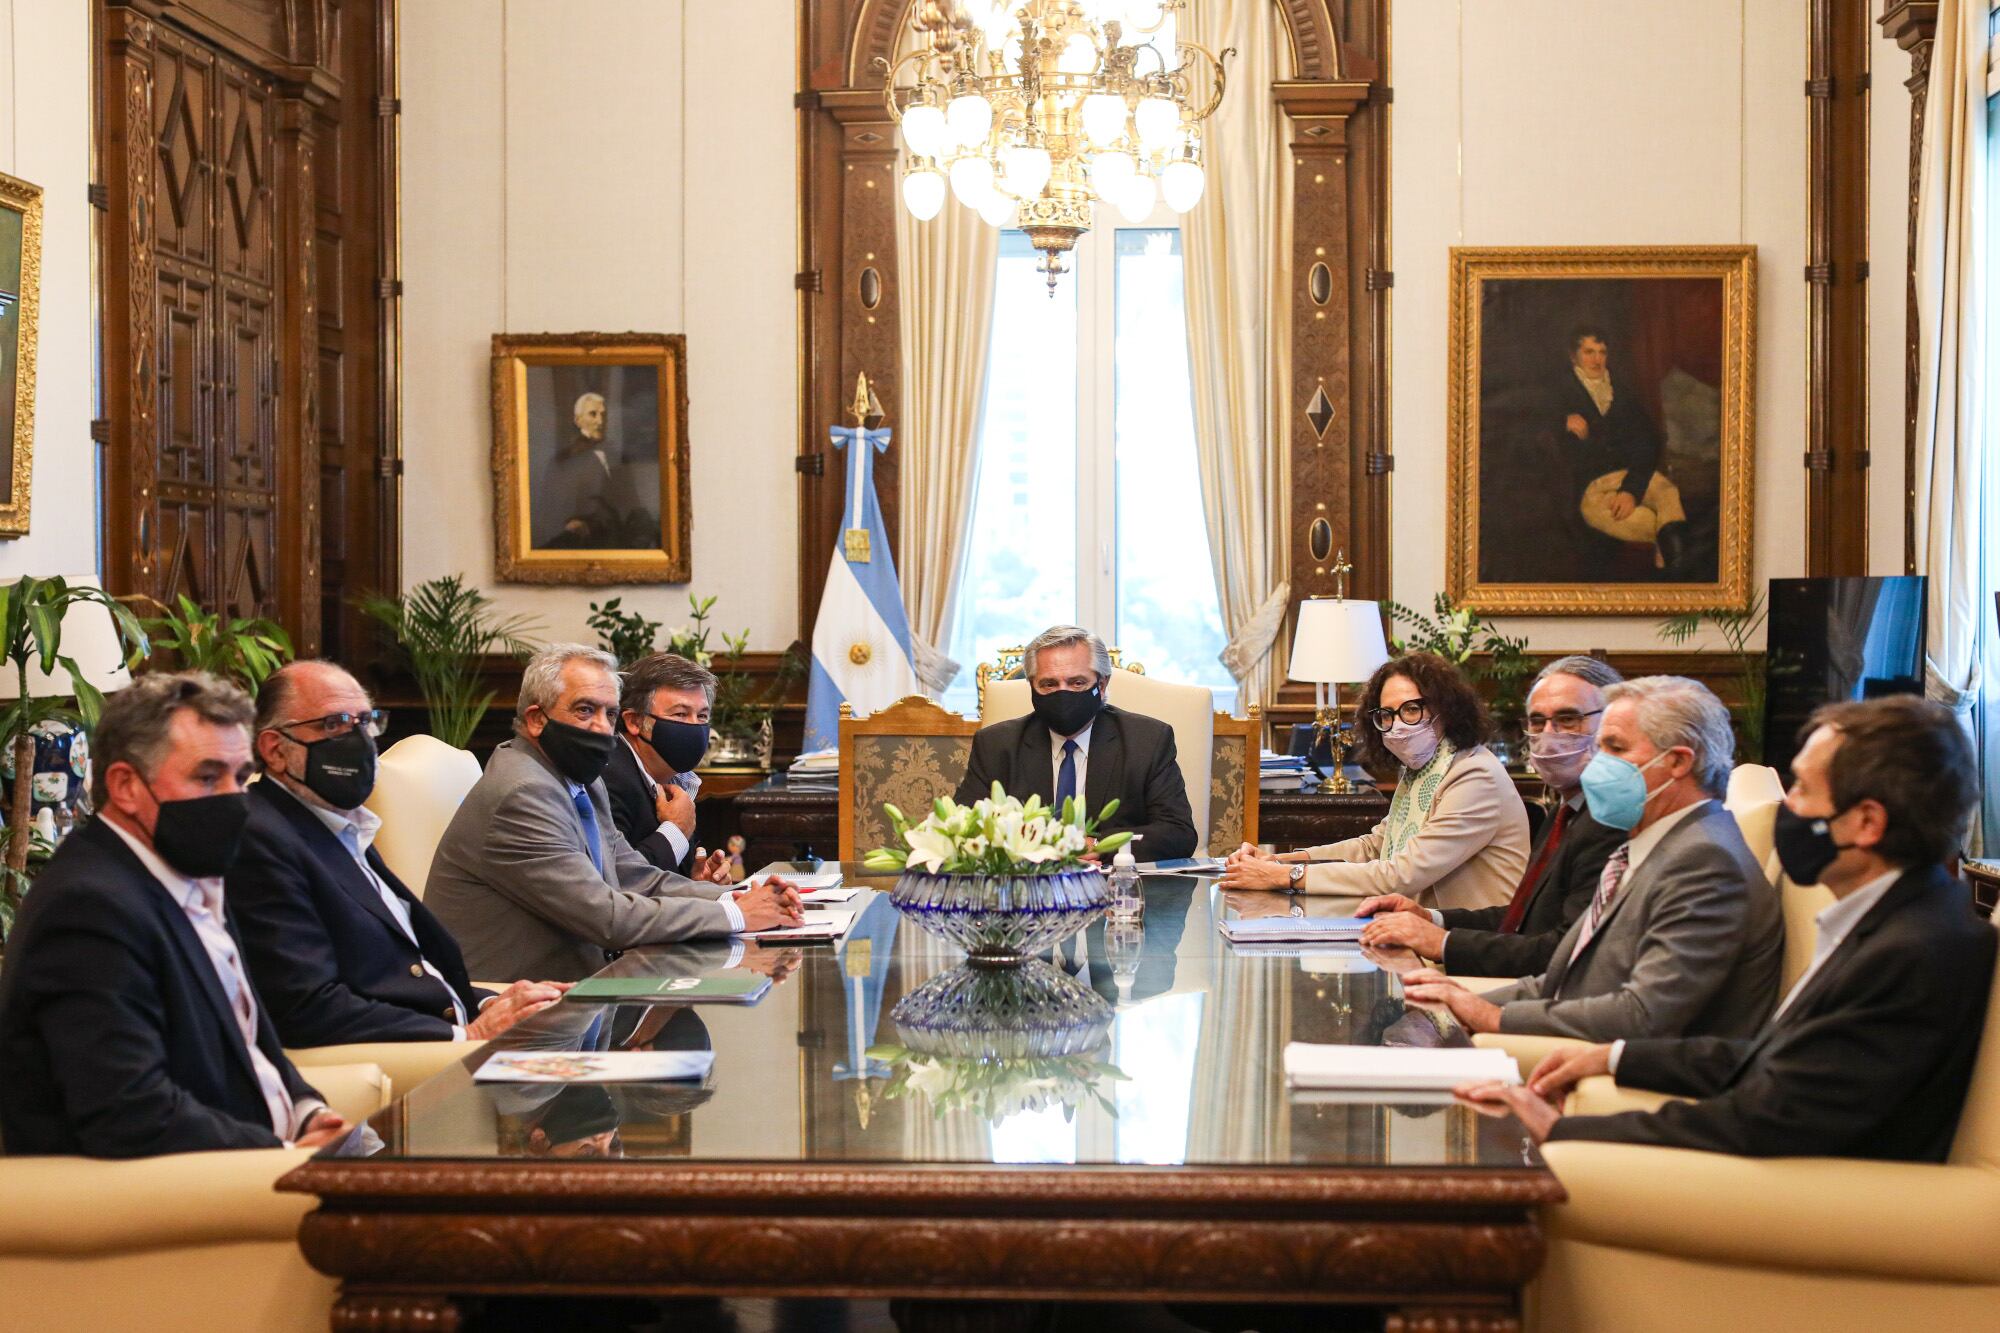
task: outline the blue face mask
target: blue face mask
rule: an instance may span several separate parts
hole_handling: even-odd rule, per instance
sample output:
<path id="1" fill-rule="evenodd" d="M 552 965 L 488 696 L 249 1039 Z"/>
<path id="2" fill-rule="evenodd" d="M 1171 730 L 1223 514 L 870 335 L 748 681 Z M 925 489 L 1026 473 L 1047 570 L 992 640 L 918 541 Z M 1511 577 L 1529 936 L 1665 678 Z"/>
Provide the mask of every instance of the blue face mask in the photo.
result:
<path id="1" fill-rule="evenodd" d="M 1610 828 L 1629 831 L 1639 822 L 1649 801 L 1658 792 L 1650 792 L 1642 774 L 1669 752 L 1663 751 L 1642 767 L 1600 750 L 1582 772 L 1581 784 L 1589 812 L 1594 820 Z"/>

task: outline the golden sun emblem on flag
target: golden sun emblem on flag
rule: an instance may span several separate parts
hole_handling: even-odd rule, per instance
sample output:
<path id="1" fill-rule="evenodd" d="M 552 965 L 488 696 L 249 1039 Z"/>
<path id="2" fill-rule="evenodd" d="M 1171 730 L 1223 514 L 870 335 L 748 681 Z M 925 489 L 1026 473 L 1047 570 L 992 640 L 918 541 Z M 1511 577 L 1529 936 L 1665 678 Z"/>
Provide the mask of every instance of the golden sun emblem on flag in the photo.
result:
<path id="1" fill-rule="evenodd" d="M 872 649 L 865 643 L 856 642 L 848 649 L 848 655 L 850 662 L 857 666 L 866 666 L 872 658 Z"/>

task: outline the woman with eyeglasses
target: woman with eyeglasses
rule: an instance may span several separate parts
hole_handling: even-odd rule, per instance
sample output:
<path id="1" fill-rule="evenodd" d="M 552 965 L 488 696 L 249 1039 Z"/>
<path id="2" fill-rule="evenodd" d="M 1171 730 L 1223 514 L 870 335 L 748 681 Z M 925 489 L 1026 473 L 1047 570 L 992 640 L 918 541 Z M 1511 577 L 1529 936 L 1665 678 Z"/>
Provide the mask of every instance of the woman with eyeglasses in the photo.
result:
<path id="1" fill-rule="evenodd" d="M 1526 867 L 1530 838 L 1525 805 L 1503 765 L 1484 746 L 1492 727 L 1482 700 L 1457 667 L 1440 656 L 1422 652 L 1402 655 L 1379 667 L 1365 687 L 1358 712 L 1361 762 L 1375 772 L 1394 766 L 1400 778 L 1387 815 L 1368 835 L 1274 857 L 1247 844 L 1230 856 L 1221 883 L 1226 889 L 1260 889 L 1360 897 L 1399 893 L 1430 909 L 1475 908 L 1507 904 Z"/>

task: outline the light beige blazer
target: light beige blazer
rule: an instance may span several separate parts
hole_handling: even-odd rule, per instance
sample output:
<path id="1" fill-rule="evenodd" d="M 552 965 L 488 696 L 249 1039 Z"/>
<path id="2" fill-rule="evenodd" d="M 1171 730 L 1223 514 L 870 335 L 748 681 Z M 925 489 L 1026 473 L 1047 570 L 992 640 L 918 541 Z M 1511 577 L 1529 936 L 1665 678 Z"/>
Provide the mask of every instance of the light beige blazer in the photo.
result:
<path id="1" fill-rule="evenodd" d="M 1361 837 L 1308 849 L 1309 860 L 1336 862 L 1307 867 L 1302 891 L 1315 894 L 1366 896 L 1396 893 L 1435 909 L 1478 908 L 1508 903 L 1525 871 L 1531 842 L 1525 805 L 1504 766 L 1482 745 L 1456 754 L 1425 823 L 1396 856 L 1382 859 L 1382 824 Z"/>

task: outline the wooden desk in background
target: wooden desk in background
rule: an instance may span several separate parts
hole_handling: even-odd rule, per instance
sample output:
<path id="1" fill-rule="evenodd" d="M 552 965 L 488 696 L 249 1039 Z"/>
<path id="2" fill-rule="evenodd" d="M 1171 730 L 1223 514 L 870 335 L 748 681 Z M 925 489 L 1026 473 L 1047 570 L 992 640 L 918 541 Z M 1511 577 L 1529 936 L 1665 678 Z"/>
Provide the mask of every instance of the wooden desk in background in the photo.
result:
<path id="1" fill-rule="evenodd" d="M 838 844 L 838 792 L 826 787 L 793 787 L 783 774 L 776 774 L 731 796 L 704 790 L 701 813 L 703 839 L 721 839 L 738 832 L 746 839 L 745 865 L 752 868 L 780 860 L 801 859 L 816 854 L 823 859 L 834 859 Z M 1366 833 L 1388 812 L 1387 797 L 1371 789 L 1341 796 L 1316 792 L 1263 793 L 1259 805 L 1259 839 L 1282 851 L 1343 840 Z"/>

